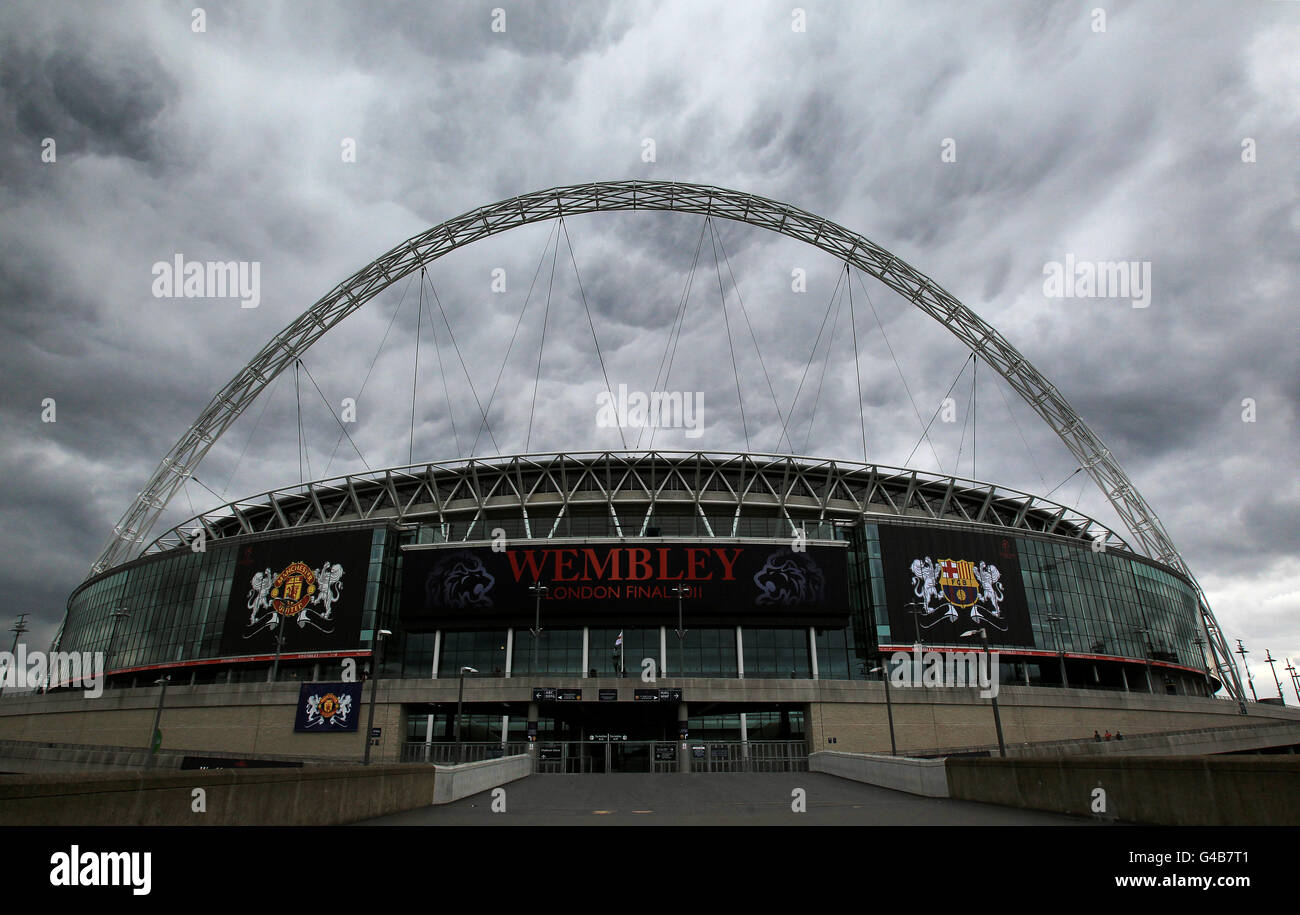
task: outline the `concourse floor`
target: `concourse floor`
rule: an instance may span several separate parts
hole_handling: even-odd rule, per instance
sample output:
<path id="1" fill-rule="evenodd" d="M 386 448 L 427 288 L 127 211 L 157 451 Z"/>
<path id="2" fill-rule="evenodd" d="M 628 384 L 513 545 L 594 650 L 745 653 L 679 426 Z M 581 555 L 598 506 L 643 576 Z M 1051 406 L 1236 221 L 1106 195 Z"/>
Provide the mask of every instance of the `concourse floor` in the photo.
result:
<path id="1" fill-rule="evenodd" d="M 354 825 L 380 826 L 441 825 L 645 825 L 829 825 L 906 826 L 1097 825 L 1094 820 L 965 801 L 921 797 L 819 773 L 789 773 L 781 774 L 684 774 L 534 775 L 504 786 L 506 811 L 493 813 L 490 791 L 446 805 L 432 806 L 369 820 Z M 805 791 L 806 812 L 793 812 L 793 791 L 799 787 Z"/>

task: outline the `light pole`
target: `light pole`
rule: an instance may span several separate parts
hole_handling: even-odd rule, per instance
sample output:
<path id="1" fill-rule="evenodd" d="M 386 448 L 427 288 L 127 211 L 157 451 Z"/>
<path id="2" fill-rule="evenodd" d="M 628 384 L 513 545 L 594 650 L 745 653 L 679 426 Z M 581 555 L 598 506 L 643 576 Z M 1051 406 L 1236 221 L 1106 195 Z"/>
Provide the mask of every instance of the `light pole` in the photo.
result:
<path id="1" fill-rule="evenodd" d="M 1193 643 L 1197 648 L 1202 661 L 1203 672 L 1205 677 L 1205 685 L 1208 697 L 1210 695 L 1211 683 L 1208 664 L 1206 661 L 1204 650 L 1205 642 L 1199 635 L 1193 639 Z"/>
<path id="2" fill-rule="evenodd" d="M 285 614 L 278 614 L 279 618 L 279 622 L 277 628 L 277 634 L 276 649 L 271 676 L 271 682 L 274 683 L 278 678 L 278 667 L 282 650 L 283 640 L 283 627 L 285 618 Z M 370 745 L 367 739 L 367 747 Z"/>
<path id="3" fill-rule="evenodd" d="M 1065 654 L 1063 646 L 1063 639 L 1057 628 L 1057 623 L 1064 622 L 1064 617 L 1057 615 L 1048 616 L 1048 620 L 1052 625 L 1054 633 L 1057 637 L 1058 647 L 1058 657 L 1063 688 L 1069 687 L 1065 664 L 1064 662 Z"/>
<path id="4" fill-rule="evenodd" d="M 996 694 L 996 691 L 992 691 L 991 702 L 994 716 L 1000 756 L 1006 758 L 1006 751 Z M 962 633 L 961 637 L 965 638 L 978 634 L 981 640 L 986 659 L 990 658 L 989 645 L 985 629 L 982 627 Z M 990 677 L 997 675 L 992 669 L 990 659 L 989 666 Z"/>
<path id="5" fill-rule="evenodd" d="M 112 621 L 108 649 L 105 656 L 105 668 L 106 672 L 110 669 L 112 654 L 114 649 L 118 627 L 121 621 L 129 616 L 129 611 L 124 608 L 115 608 L 109 615 Z"/>
<path id="6" fill-rule="evenodd" d="M 376 633 L 375 644 L 375 649 L 372 654 L 371 686 L 363 761 L 363 765 L 369 765 L 374 715 L 380 668 L 382 660 L 384 638 L 393 634 L 390 630 L 381 629 Z"/>
<path id="7" fill-rule="evenodd" d="M 167 686 L 170 680 L 170 675 L 166 675 L 155 681 L 161 687 L 150 740 L 150 763 L 154 761 L 156 752 L 160 748 L 162 741 L 162 735 L 160 729 L 160 720 L 164 705 Z"/>
<path id="8" fill-rule="evenodd" d="M 4 678 L 0 678 L 0 692 L 3 691 L 5 680 L 9 679 L 11 672 L 15 683 L 17 683 L 16 652 L 19 639 L 22 633 L 29 630 L 25 620 L 29 613 L 20 613 L 11 629 L 15 633 L 10 653 L 11 658 L 10 667 Z"/>
<path id="9" fill-rule="evenodd" d="M 910 613 L 913 617 L 915 630 L 915 642 L 918 646 L 922 644 L 920 633 L 919 621 L 919 617 L 922 613 L 922 609 L 911 609 L 914 608 L 922 608 L 923 605 L 915 602 L 911 602 L 904 605 L 905 609 L 909 609 Z"/>
<path id="10" fill-rule="evenodd" d="M 892 703 L 889 679 L 888 661 L 882 651 L 881 656 L 881 666 L 871 669 L 870 673 L 881 672 L 883 676 L 891 745 L 891 756 L 897 756 L 894 721 L 892 714 Z"/>
<path id="11" fill-rule="evenodd" d="M 538 580 L 528 587 L 535 594 L 535 625 L 530 631 L 533 637 L 532 652 L 532 663 L 531 672 L 535 674 L 538 669 L 538 642 L 542 628 L 540 624 L 540 601 L 550 588 Z"/>
<path id="12" fill-rule="evenodd" d="M 1266 661 L 1271 667 L 1275 681 L 1279 694 L 1279 701 L 1283 706 L 1285 703 L 1280 682 L 1277 675 L 1275 665 L 1277 659 L 1272 659 L 1270 650 L 1266 648 Z"/>
<path id="13" fill-rule="evenodd" d="M 1145 626 L 1134 630 L 1138 634 L 1142 635 L 1144 648 L 1146 677 L 1148 686 L 1148 690 L 1150 694 L 1154 695 L 1154 687 L 1151 672 L 1151 645 L 1149 637 L 1149 631 Z"/>
<path id="14" fill-rule="evenodd" d="M 1243 667 L 1246 671 L 1248 683 L 1250 687 L 1254 701 L 1258 703 L 1257 695 L 1253 683 L 1253 678 L 1250 673 L 1248 665 L 1246 661 L 1246 656 L 1249 652 L 1243 645 L 1241 639 L 1237 639 L 1238 647 L 1237 653 L 1241 655 L 1242 659 Z"/>
<path id="15" fill-rule="evenodd" d="M 672 593 L 676 596 L 678 613 L 678 622 L 676 630 L 679 640 L 683 639 L 687 631 L 684 627 L 683 612 L 683 597 L 691 592 L 691 588 L 683 585 L 677 585 L 670 589 L 670 593 Z"/>
<path id="16" fill-rule="evenodd" d="M 464 674 L 468 673 L 477 674 L 478 670 L 468 666 L 461 666 L 459 672 L 459 683 L 455 730 L 457 751 L 456 755 L 458 764 L 463 762 L 463 746 L 461 722 L 462 716 Z"/>

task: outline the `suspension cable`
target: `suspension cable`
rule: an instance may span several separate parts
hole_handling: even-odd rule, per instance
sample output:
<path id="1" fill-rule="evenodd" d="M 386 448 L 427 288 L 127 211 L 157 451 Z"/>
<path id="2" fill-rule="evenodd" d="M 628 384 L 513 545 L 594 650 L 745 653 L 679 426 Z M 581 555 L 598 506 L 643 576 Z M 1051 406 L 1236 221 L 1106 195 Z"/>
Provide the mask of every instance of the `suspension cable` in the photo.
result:
<path id="1" fill-rule="evenodd" d="M 397 308 L 389 322 L 387 327 L 356 396 L 356 402 L 359 403 L 366 386 L 391 331 L 403 306 L 405 298 L 409 291 L 409 287 L 415 278 L 415 274 L 411 274 L 399 299 Z M 323 474 L 327 475 L 332 462 L 343 439 L 344 435 L 340 434 L 332 451 Z"/>
<path id="2" fill-rule="evenodd" d="M 762 356 L 756 336 L 743 302 L 738 283 L 732 270 L 724 244 L 717 229 L 716 225 L 712 225 L 712 232 L 717 241 L 718 248 L 722 253 L 742 315 L 750 334 L 758 360 L 771 396 L 772 401 L 782 424 L 783 436 L 786 421 L 778 402 L 771 379 Z M 778 442 L 775 450 L 779 453 L 781 438 L 778 438 Z"/>
<path id="3" fill-rule="evenodd" d="M 813 430 L 821 393 L 829 364 L 830 357 L 838 328 L 838 322 L 842 312 L 844 296 L 841 292 L 836 308 L 821 371 L 818 382 L 808 427 L 806 432 L 803 450 L 804 455 L 808 453 L 812 430 Z"/>
<path id="4" fill-rule="evenodd" d="M 720 301 L 725 324 L 739 404 L 739 408 L 746 445 L 746 451 L 750 451 L 750 442 L 740 385 L 738 371 L 730 327 L 729 318 L 726 306 L 716 242 L 710 232 L 720 296 Z"/>
<path id="5" fill-rule="evenodd" d="M 799 382 L 782 430 L 782 434 L 790 445 L 792 455 L 795 451 L 792 440 L 787 433 L 788 426 L 793 420 L 794 413 L 803 387 L 825 328 L 839 291 L 842 278 L 837 270 L 837 283 L 833 290 L 812 348 Z"/>
<path id="6" fill-rule="evenodd" d="M 423 298 L 425 275 L 425 269 L 422 265 L 420 272 L 420 284 L 417 314 L 417 333 L 414 358 L 411 401 L 410 428 L 410 436 L 408 448 L 408 466 L 413 462 L 413 449 L 414 427 L 417 393 L 419 355 L 423 313 Z"/>
<path id="7" fill-rule="evenodd" d="M 548 325 L 558 251 L 559 231 L 557 228 L 555 246 L 553 252 L 552 262 L 543 317 L 541 338 L 539 346 L 534 386 L 531 403 L 524 452 L 528 453 L 531 440 L 531 431 L 533 423 L 537 393 L 540 382 L 540 371 L 543 357 Z"/>
<path id="8" fill-rule="evenodd" d="M 869 463 L 869 457 L 867 450 L 865 427 L 865 409 L 862 392 L 859 362 L 859 351 L 856 333 L 856 323 L 850 279 L 847 284 L 848 290 L 848 299 L 850 307 L 850 319 L 854 352 L 855 377 L 857 385 L 864 463 Z M 851 269 L 850 265 L 846 261 L 845 268 L 847 274 Z"/>
<path id="9" fill-rule="evenodd" d="M 441 348 L 436 331 L 436 326 L 431 317 L 431 330 L 434 340 L 435 351 L 437 358 L 440 376 L 443 384 L 448 414 L 452 429 L 458 459 L 463 455 L 458 430 L 455 419 L 453 406 L 450 396 L 448 382 L 444 364 L 441 355 Z"/>
<path id="10" fill-rule="evenodd" d="M 960 369 L 930 420 L 926 425 L 923 431 L 923 436 L 917 441 L 904 464 L 904 466 L 909 465 L 912 457 L 919 446 L 924 439 L 924 435 L 930 428 L 942 409 L 944 404 L 957 384 L 974 354 L 973 354 L 963 361 Z M 940 465 L 940 472 L 942 472 L 942 465 Z"/>
<path id="11" fill-rule="evenodd" d="M 468 371 L 463 355 L 459 348 L 444 308 L 436 291 L 436 287 L 430 282 L 429 285 L 430 291 L 438 307 L 468 384 L 472 395 L 479 410 L 483 421 L 493 445 L 499 452 L 500 448 L 496 441 L 493 433 L 471 377 Z"/>
<path id="12" fill-rule="evenodd" d="M 700 234 L 697 240 L 697 246 L 691 265 L 666 342 L 665 348 L 652 390 L 661 390 L 661 374 L 663 390 L 668 388 L 677 349 L 680 340 L 698 263 L 702 249 L 702 243 L 711 218 L 706 216 L 702 222 Z M 644 424 L 638 431 L 636 446 L 638 450 L 646 428 Z M 657 430 L 652 425 L 649 446 L 653 450 L 654 438 Z"/>
<path id="13" fill-rule="evenodd" d="M 371 470 L 370 466 L 346 429 L 341 419 L 335 412 L 331 403 L 325 396 L 306 365 L 302 361 L 302 367 L 325 406 L 327 410 L 340 427 L 342 433 L 348 440 L 367 469 Z"/>
<path id="14" fill-rule="evenodd" d="M 924 423 L 899 361 L 896 356 L 864 281 L 859 273 L 857 277 L 861 288 L 867 300 L 887 348 L 897 370 L 917 419 L 920 426 L 924 427 Z M 923 436 L 931 450 L 937 465 L 942 466 L 933 443 L 928 436 L 928 431 L 923 431 Z"/>
<path id="15" fill-rule="evenodd" d="M 221 493 L 217 497 L 225 502 L 225 494 L 228 490 L 240 465 L 273 398 L 275 392 L 283 376 L 281 375 L 276 378 L 267 394 L 263 406 L 253 427 L 249 434 Z"/>
<path id="16" fill-rule="evenodd" d="M 551 246 L 552 232 L 556 237 L 556 244 L 558 244 L 558 224 L 549 232 L 528 292 L 513 331 L 491 392 L 486 413 L 476 432 L 469 454 L 474 455 L 486 421 L 486 415 L 490 415 L 491 410 L 502 379 L 507 362 L 528 307 L 542 266 L 544 262 L 546 249 Z"/>
<path id="17" fill-rule="evenodd" d="M 613 393 L 605 363 L 595 329 L 594 323 L 576 261 L 576 257 L 564 219 L 560 217 L 559 223 L 565 237 L 579 290 L 590 328 L 607 391 L 613 400 Z M 627 449 L 627 443 L 621 423 L 617 425 L 623 449 Z"/>

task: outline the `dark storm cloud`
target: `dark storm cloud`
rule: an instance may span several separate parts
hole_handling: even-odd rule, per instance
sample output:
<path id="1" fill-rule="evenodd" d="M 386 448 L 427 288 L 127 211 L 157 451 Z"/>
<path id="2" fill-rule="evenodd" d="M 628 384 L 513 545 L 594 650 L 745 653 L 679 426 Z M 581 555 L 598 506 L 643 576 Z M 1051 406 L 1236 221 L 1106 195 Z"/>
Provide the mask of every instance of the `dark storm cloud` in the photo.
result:
<path id="1" fill-rule="evenodd" d="M 790 8 L 768 5 L 494 3 L 229 5 L 207 9 L 207 33 L 191 32 L 190 5 L 65 8 L 15 4 L 0 9 L 0 356 L 6 367 L 0 409 L 0 473 L 7 482 L 0 529 L 0 575 L 15 611 L 30 610 L 50 634 L 67 596 L 152 468 L 213 394 L 263 343 L 343 278 L 404 239 L 472 207 L 543 187 L 635 176 L 715 184 L 786 201 L 861 232 L 926 273 L 997 326 L 1056 384 L 1119 458 L 1212 592 L 1224 623 L 1300 655 L 1300 637 L 1279 582 L 1298 574 L 1295 488 L 1282 468 L 1297 449 L 1297 178 L 1289 152 L 1300 142 L 1290 50 L 1300 38 L 1296 5 L 1125 4 L 1094 34 L 1089 9 L 1060 4 L 806 4 L 808 32 L 791 32 Z M 801 243 L 717 219 L 727 258 L 717 267 L 706 235 L 669 386 L 705 394 L 706 438 L 656 435 L 657 447 L 774 448 L 785 413 L 795 449 L 817 453 L 855 460 L 863 451 L 847 299 L 841 305 L 829 363 L 825 338 L 808 361 L 842 267 Z M 565 240 L 560 239 L 545 357 L 536 365 L 549 273 L 545 226 L 532 226 L 458 250 L 428 269 L 461 351 L 458 355 L 426 290 L 413 451 L 417 459 L 468 454 L 493 388 L 539 258 L 544 265 L 488 417 L 501 451 L 535 448 L 618 447 L 616 431 L 595 428 L 595 397 L 605 386 Z M 978 440 L 969 425 L 969 370 L 953 389 L 957 422 L 932 424 L 929 444 L 914 445 L 969 354 L 951 336 L 877 283 L 853 287 L 868 452 L 875 461 L 975 475 L 1042 495 L 1070 476 L 1078 462 L 987 367 L 980 368 Z M 646 388 L 654 380 L 702 226 L 700 217 L 635 212 L 565 220 L 612 384 Z M 419 286 L 400 283 L 324 338 L 304 358 L 331 408 L 308 386 L 301 391 L 311 476 L 363 470 L 332 416 L 342 396 L 360 396 L 353 438 L 373 468 L 406 462 Z M 297 481 L 297 401 L 287 374 L 212 449 L 197 478 L 229 499 Z M 151 264 L 180 252 L 193 258 L 260 262 L 263 305 L 245 312 L 229 300 L 156 300 L 149 293 Z M 1151 261 L 1154 289 L 1146 310 L 1118 300 L 1050 299 L 1043 292 L 1043 264 L 1065 259 Z M 1052 496 L 1114 524 L 1114 514 L 1080 473 Z M 156 533 L 219 500 L 194 483 L 174 499 Z M 39 162 L 43 137 L 58 139 L 59 164 Z M 58 400 L 58 423 L 40 423 L 42 398 Z M 1241 162 L 1241 140 L 1258 140 L 1259 162 Z M 732 370 L 733 347 L 746 409 L 742 424 Z M 1258 401 L 1257 422 L 1241 422 L 1242 398 Z M 340 161 L 343 138 L 357 141 L 357 162 Z M 496 268 L 510 278 L 506 294 L 488 288 Z M 807 293 L 791 290 L 792 269 L 806 270 Z M 944 138 L 956 141 L 957 162 L 940 161 Z M 729 345 L 718 287 L 719 270 L 732 328 Z M 491 31 L 496 8 L 506 10 L 506 32 Z M 483 432 L 476 453 L 496 451 Z"/>

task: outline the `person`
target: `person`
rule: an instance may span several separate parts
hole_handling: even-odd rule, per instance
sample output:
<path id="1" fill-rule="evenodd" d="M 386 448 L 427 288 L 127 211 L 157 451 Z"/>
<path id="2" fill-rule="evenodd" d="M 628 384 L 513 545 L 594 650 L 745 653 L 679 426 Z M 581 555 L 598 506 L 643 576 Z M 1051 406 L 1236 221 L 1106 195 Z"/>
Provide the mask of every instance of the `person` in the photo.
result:
<path id="1" fill-rule="evenodd" d="M 1111 733 L 1108 729 L 1105 733 L 1105 740 L 1109 741 L 1113 738 L 1112 737 Z"/>
<path id="2" fill-rule="evenodd" d="M 1094 730 L 1094 740 L 1101 743 L 1102 738 L 1100 734 L 1097 730 Z"/>
<path id="3" fill-rule="evenodd" d="M 1123 740 L 1124 738 L 1122 734 L 1118 729 L 1115 736 L 1116 741 L 1117 740 Z"/>

